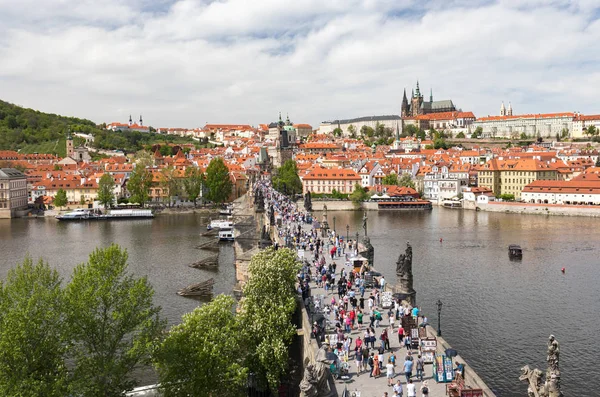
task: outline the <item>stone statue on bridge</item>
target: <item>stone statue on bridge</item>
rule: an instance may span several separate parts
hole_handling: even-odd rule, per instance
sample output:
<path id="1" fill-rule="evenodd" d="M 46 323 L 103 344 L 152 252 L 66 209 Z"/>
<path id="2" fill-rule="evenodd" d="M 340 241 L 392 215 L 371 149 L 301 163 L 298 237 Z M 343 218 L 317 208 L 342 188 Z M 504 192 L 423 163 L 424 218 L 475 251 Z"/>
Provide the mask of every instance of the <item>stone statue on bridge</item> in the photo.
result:
<path id="1" fill-rule="evenodd" d="M 413 258 L 412 247 L 408 241 L 405 253 L 400 254 L 396 263 L 396 272 L 399 280 L 398 287 L 398 292 L 410 296 L 406 299 L 411 305 L 415 305 L 416 301 L 416 292 L 413 287 L 412 260 Z"/>
<path id="2" fill-rule="evenodd" d="M 554 335 L 550 335 L 548 343 L 548 351 L 547 360 L 548 366 L 545 381 L 543 380 L 544 374 L 540 369 L 532 369 L 527 365 L 521 368 L 521 372 L 520 381 L 528 381 L 528 397 L 563 397 L 560 387 L 559 352 L 559 344 Z"/>
<path id="3" fill-rule="evenodd" d="M 308 212 L 312 212 L 312 202 L 311 193 L 309 190 L 304 196 L 304 206 L 306 211 Z"/>

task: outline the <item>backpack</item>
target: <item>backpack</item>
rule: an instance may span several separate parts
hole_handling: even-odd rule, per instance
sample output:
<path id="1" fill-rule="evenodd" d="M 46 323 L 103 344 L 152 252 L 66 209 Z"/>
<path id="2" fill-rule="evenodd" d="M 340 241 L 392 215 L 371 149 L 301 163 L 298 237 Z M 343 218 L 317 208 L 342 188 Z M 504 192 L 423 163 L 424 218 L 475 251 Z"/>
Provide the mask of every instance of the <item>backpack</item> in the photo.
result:
<path id="1" fill-rule="evenodd" d="M 422 388 L 422 392 L 424 395 L 428 394 L 428 386 L 427 388 L 426 386 Z"/>
<path id="2" fill-rule="evenodd" d="M 382 315 L 378 312 L 376 315 L 376 319 L 380 321 L 382 320 Z"/>
<path id="3" fill-rule="evenodd" d="M 368 364 L 371 366 L 375 365 L 374 364 L 373 358 L 371 355 L 368 360 Z"/>

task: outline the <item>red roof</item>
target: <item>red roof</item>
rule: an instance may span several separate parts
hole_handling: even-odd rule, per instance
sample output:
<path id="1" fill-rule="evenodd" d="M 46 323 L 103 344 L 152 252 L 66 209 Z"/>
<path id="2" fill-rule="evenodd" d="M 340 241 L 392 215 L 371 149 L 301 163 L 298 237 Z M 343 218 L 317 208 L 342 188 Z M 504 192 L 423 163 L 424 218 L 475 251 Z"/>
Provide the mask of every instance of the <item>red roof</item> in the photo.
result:
<path id="1" fill-rule="evenodd" d="M 496 121 L 514 119 L 525 119 L 529 118 L 538 119 L 550 118 L 565 117 L 573 117 L 576 115 L 571 112 L 564 112 L 562 113 L 535 114 L 529 114 L 506 116 L 492 116 L 482 117 L 476 120 L 479 121 Z"/>

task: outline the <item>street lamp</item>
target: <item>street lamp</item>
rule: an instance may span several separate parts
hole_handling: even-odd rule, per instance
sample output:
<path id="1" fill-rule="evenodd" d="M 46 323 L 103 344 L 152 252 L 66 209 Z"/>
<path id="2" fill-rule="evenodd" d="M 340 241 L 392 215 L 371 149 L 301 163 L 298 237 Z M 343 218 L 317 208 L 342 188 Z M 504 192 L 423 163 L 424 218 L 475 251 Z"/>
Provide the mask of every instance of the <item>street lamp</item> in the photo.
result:
<path id="1" fill-rule="evenodd" d="M 350 241 L 349 240 L 349 226 L 347 223 L 346 227 L 347 235 L 346 242 Z"/>
<path id="2" fill-rule="evenodd" d="M 440 299 L 439 298 L 437 302 L 438 318 L 438 323 L 437 336 L 442 336 L 441 327 L 441 315 L 442 305 L 443 305 Z"/>
<path id="3" fill-rule="evenodd" d="M 335 234 L 336 231 L 336 218 L 337 217 L 333 216 L 333 228 Z"/>

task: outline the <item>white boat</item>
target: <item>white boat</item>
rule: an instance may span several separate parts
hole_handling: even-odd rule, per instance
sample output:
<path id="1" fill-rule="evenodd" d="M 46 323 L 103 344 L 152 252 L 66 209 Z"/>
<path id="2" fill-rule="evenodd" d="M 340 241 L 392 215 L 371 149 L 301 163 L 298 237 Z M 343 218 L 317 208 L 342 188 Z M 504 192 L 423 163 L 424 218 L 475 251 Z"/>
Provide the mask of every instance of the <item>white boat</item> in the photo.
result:
<path id="1" fill-rule="evenodd" d="M 219 215 L 224 216 L 230 216 L 233 214 L 233 210 L 232 206 L 229 206 L 225 208 L 220 210 Z"/>
<path id="2" fill-rule="evenodd" d="M 219 236 L 218 236 L 220 241 L 234 241 L 234 236 L 233 229 L 225 229 L 219 231 Z"/>
<path id="3" fill-rule="evenodd" d="M 86 209 L 80 208 L 55 217 L 59 220 L 83 220 L 94 219 L 99 216 L 90 209 Z"/>
<path id="4" fill-rule="evenodd" d="M 215 228 L 222 229 L 232 229 L 233 227 L 233 221 L 221 219 L 217 220 L 212 220 L 208 226 L 207 227 L 208 230 L 211 230 Z"/>

